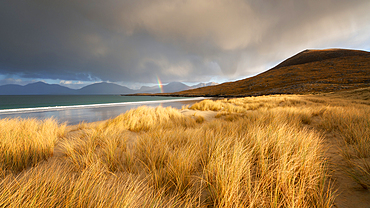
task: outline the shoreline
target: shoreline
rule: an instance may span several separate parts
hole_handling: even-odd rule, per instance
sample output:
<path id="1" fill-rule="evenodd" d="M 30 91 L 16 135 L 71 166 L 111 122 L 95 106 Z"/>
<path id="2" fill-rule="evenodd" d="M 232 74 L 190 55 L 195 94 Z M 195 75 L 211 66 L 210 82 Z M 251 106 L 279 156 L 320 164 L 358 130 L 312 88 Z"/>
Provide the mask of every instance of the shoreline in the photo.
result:
<path id="1" fill-rule="evenodd" d="M 105 120 L 116 117 L 125 112 L 131 109 L 137 108 L 141 106 L 146 106 L 155 107 L 160 106 L 165 107 L 170 106 L 177 109 L 181 109 L 182 106 L 191 105 L 205 99 L 205 98 L 200 97 L 198 98 L 172 99 L 162 100 L 142 101 L 130 102 L 114 103 L 91 105 L 68 106 L 66 107 L 50 107 L 34 108 L 28 109 L 0 110 L 0 119 L 13 118 L 34 118 L 39 120 L 43 120 L 48 118 L 52 118 L 56 119 L 60 123 L 67 123 L 67 125 L 75 125 L 83 122 L 88 123 Z"/>
<path id="2" fill-rule="evenodd" d="M 128 102 L 112 103 L 91 104 L 81 105 L 60 106 L 42 107 L 28 108 L 6 109 L 1 109 L 0 111 L 0 115 L 3 114 L 23 113 L 30 112 L 38 112 L 53 111 L 66 110 L 66 109 L 93 108 L 111 107 L 118 106 L 136 105 L 147 104 L 165 103 L 174 102 L 189 101 L 198 100 L 203 100 L 207 98 L 203 97 L 196 97 L 194 98 L 175 99 L 167 100 L 163 100 L 141 101 Z"/>
<path id="3" fill-rule="evenodd" d="M 193 117 L 196 116 L 200 116 L 204 117 L 206 121 L 209 121 L 215 118 L 215 117 L 218 112 L 219 111 L 212 111 L 210 110 L 206 111 L 198 110 L 184 109 L 180 109 L 174 108 L 177 109 L 182 115 L 187 116 Z M 89 122 L 81 122 L 77 124 L 68 124 L 67 127 L 69 130 L 73 130 L 73 129 L 78 127 L 81 123 L 83 123 L 87 125 L 96 126 L 109 120 L 110 119 L 106 119 L 104 120 Z"/>

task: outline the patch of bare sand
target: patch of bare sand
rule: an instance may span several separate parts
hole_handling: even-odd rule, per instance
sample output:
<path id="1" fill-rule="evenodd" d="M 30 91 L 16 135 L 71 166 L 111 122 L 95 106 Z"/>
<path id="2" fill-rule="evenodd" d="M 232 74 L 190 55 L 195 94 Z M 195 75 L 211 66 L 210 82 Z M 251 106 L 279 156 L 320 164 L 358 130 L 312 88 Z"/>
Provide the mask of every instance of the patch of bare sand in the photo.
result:
<path id="1" fill-rule="evenodd" d="M 370 208 L 370 191 L 363 188 L 352 179 L 348 175 L 345 170 L 349 168 L 340 153 L 340 149 L 342 144 L 342 140 L 338 134 L 332 132 L 330 133 L 325 133 L 323 143 L 325 151 L 325 157 L 327 158 L 333 184 L 335 190 L 337 190 L 336 194 L 337 196 L 334 202 L 334 207 L 341 208 Z M 321 121 L 319 115 L 312 118 L 312 123 L 308 126 L 311 128 L 316 128 Z"/>
<path id="2" fill-rule="evenodd" d="M 204 121 L 209 121 L 215 118 L 215 117 L 217 113 L 218 112 L 212 111 L 202 111 L 186 109 L 180 111 L 183 115 L 187 116 L 191 116 L 193 117 L 197 116 L 201 116 L 206 120 Z"/>
<path id="3" fill-rule="evenodd" d="M 348 175 L 345 170 L 350 168 L 344 160 L 340 154 L 340 150 L 341 140 L 338 135 L 332 133 L 328 133 L 325 137 L 325 141 L 324 143 L 326 151 L 326 157 L 328 158 L 329 166 L 332 171 L 332 177 L 334 181 L 334 186 L 337 190 L 338 195 L 335 200 L 335 207 L 342 208 L 370 208 L 370 194 L 369 190 L 364 189 L 351 178 Z"/>

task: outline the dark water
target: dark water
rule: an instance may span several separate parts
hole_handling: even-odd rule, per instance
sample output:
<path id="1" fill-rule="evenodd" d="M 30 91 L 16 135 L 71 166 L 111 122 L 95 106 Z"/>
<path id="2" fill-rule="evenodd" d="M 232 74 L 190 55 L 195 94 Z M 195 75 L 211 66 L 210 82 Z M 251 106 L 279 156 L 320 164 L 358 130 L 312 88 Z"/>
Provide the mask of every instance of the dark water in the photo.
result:
<path id="1" fill-rule="evenodd" d="M 23 118 L 31 118 L 44 119 L 53 117 L 60 122 L 67 122 L 67 124 L 72 125 L 77 124 L 83 121 L 90 122 L 104 120 L 115 117 L 133 108 L 136 108 L 143 105 L 155 107 L 158 106 L 180 108 L 184 105 L 192 104 L 202 99 L 202 98 L 195 99 L 181 98 L 145 96 L 127 96 L 101 95 L 88 95 L 84 96 L 74 95 L 40 95 L 34 96 L 28 95 L 26 96 L 0 96 L 0 119 L 5 118 L 12 118 L 16 117 Z"/>

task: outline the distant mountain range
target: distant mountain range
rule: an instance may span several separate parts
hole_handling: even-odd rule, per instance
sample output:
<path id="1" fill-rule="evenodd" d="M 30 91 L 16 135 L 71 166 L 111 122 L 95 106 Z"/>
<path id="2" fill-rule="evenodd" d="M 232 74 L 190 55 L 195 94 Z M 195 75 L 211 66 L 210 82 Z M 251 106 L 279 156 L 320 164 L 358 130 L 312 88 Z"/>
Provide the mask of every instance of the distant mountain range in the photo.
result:
<path id="1" fill-rule="evenodd" d="M 63 86 L 56 84 L 49 84 L 42 82 L 36 82 L 24 86 L 13 84 L 4 85 L 0 86 L 0 95 L 82 95 L 105 94 L 122 94 L 145 93 L 160 93 L 160 90 L 158 86 L 149 87 L 145 85 L 138 90 L 134 90 L 117 84 L 104 82 L 91 84 L 80 89 L 73 89 Z M 205 86 L 211 86 L 218 84 L 213 82 L 207 83 L 201 83 L 197 85 L 191 86 L 186 85 L 180 82 L 173 82 L 162 86 L 163 92 L 166 93 L 170 93 L 192 89 L 193 89 Z"/>
<path id="2" fill-rule="evenodd" d="M 214 86 L 218 84 L 218 83 L 213 82 L 205 83 L 200 83 L 196 85 L 190 86 L 184 84 L 180 82 L 172 82 L 170 83 L 162 86 L 163 92 L 165 93 L 169 93 L 182 91 L 187 90 L 199 88 L 207 86 Z M 160 93 L 160 90 L 158 86 L 146 87 L 148 86 L 143 86 L 135 93 Z"/>

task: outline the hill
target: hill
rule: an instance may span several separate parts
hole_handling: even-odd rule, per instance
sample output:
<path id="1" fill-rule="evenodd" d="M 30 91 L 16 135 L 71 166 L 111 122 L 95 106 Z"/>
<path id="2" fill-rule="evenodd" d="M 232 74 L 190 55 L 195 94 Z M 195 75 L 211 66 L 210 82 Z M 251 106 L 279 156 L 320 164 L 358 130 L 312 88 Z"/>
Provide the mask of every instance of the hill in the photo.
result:
<path id="1" fill-rule="evenodd" d="M 222 97 L 236 97 L 255 96 L 273 94 L 298 94 L 322 92 L 340 91 L 348 89 L 355 89 L 370 86 L 370 53 L 365 51 L 341 49 L 329 49 L 325 50 L 306 50 L 299 53 L 292 57 L 287 59 L 271 69 L 253 77 L 234 82 L 230 82 L 217 85 L 174 93 L 166 93 L 160 95 L 175 96 L 199 96 Z"/>
<path id="2" fill-rule="evenodd" d="M 189 86 L 180 82 L 171 82 L 165 85 L 162 85 L 162 89 L 164 93 L 169 93 L 181 91 L 192 89 Z M 143 86 L 138 90 L 135 92 L 140 93 L 159 93 L 160 91 L 159 87 L 157 86 L 147 87 L 149 86 Z"/>
<path id="3" fill-rule="evenodd" d="M 74 90 L 67 87 L 62 86 L 55 84 L 49 84 L 42 82 L 37 82 L 29 84 L 28 84 L 24 86 L 19 85 L 11 84 L 0 86 L 0 95 L 47 95 L 52 94 L 56 95 L 65 94 L 75 94 Z"/>
<path id="4" fill-rule="evenodd" d="M 172 83 L 168 83 L 168 84 L 163 86 L 163 92 L 168 92 L 168 93 L 181 91 L 191 89 L 190 87 L 180 82 L 170 82 Z"/>
<path id="5" fill-rule="evenodd" d="M 219 84 L 214 82 L 204 83 L 200 83 L 196 85 L 190 86 L 180 82 L 171 82 L 167 84 L 162 86 L 163 92 L 165 93 L 169 93 L 182 91 L 192 89 L 208 86 L 213 86 Z M 160 91 L 159 87 L 157 86 L 147 87 L 149 86 L 143 86 L 138 90 L 137 89 L 136 93 L 159 93 Z"/>
<path id="6" fill-rule="evenodd" d="M 135 91 L 126 87 L 112 83 L 100 82 L 102 83 L 95 83 L 76 90 L 56 84 L 49 84 L 42 82 L 37 82 L 35 83 L 28 84 L 24 86 L 13 84 L 11 84 L 0 86 L 0 95 L 81 95 L 104 94 L 125 94 L 134 92 Z"/>
<path id="7" fill-rule="evenodd" d="M 77 90 L 76 91 L 77 94 L 126 94 L 134 92 L 134 90 L 128 88 L 117 84 L 104 82 L 99 82 L 101 83 L 96 83 L 89 85 Z"/>

